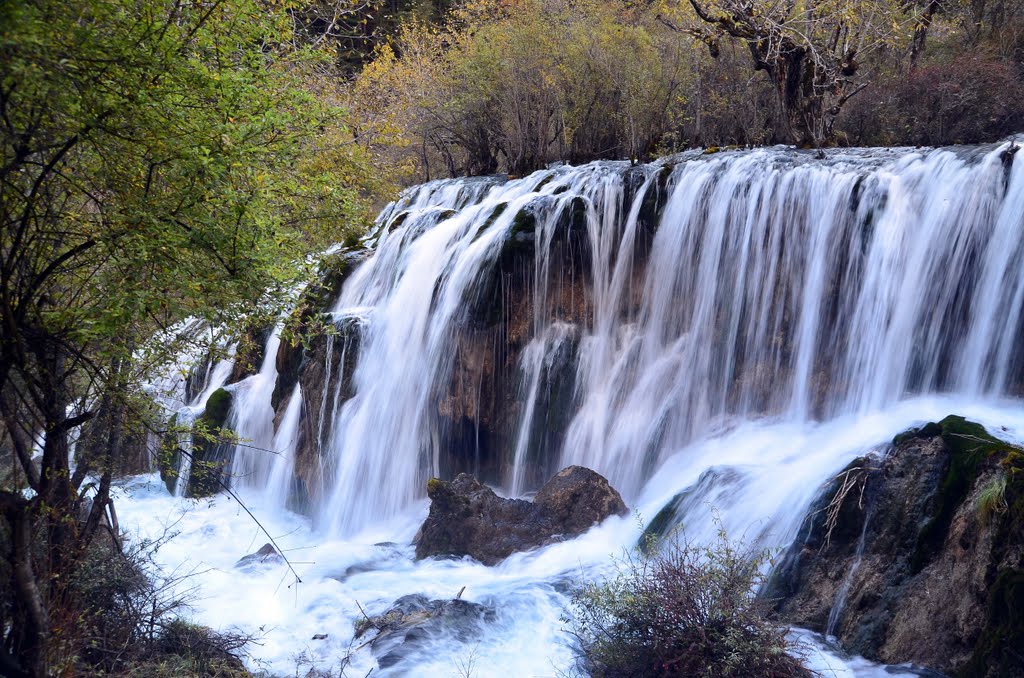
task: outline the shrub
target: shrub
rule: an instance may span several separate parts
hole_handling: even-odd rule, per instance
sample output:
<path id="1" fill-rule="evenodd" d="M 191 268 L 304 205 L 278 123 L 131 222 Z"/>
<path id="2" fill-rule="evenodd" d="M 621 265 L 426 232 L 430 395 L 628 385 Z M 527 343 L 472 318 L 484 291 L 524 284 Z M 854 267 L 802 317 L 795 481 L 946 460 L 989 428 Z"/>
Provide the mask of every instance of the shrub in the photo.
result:
<path id="1" fill-rule="evenodd" d="M 753 594 L 762 579 L 761 568 L 768 554 L 758 554 L 741 543 L 732 543 L 721 530 L 717 541 L 708 547 L 671 539 L 659 548 L 638 550 L 617 563 L 618 574 L 603 583 L 586 584 L 574 593 L 572 601 L 571 631 L 577 641 L 577 671 L 597 677 L 660 676 L 770 677 L 775 678 L 811 675 L 789 651 L 785 629 L 773 623 L 766 603 Z"/>
<path id="2" fill-rule="evenodd" d="M 164 677 L 177 676 L 199 676 L 233 678 L 250 675 L 241 658 L 252 638 L 237 633 L 216 631 L 189 623 L 181 618 L 193 589 L 182 584 L 190 575 L 162 577 L 154 560 L 155 553 L 175 533 L 169 533 L 154 541 L 142 540 L 124 549 L 110 537 L 95 539 L 68 582 L 59 608 L 53 610 L 56 632 L 52 642 L 54 674 Z"/>

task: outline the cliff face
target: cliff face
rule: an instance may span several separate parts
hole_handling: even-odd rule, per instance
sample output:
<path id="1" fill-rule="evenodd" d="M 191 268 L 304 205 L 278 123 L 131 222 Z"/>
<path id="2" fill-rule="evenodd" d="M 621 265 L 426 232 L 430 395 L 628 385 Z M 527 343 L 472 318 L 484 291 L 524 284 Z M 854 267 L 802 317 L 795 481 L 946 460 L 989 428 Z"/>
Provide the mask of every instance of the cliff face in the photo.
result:
<path id="1" fill-rule="evenodd" d="M 836 636 L 845 649 L 885 663 L 911 662 L 963 677 L 1024 675 L 1024 523 L 1024 454 L 1017 448 L 998 440 L 978 425 L 952 416 L 898 436 L 884 456 L 858 458 L 833 480 L 812 506 L 799 539 L 788 551 L 763 594 L 775 600 L 784 621 Z"/>

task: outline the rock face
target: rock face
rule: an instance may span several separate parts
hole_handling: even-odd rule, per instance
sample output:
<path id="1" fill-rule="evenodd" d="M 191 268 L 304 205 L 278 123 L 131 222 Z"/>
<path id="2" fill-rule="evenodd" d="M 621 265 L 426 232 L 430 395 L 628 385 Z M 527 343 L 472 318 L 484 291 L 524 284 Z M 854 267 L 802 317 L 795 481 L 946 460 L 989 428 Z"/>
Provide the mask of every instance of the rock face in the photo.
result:
<path id="1" fill-rule="evenodd" d="M 464 643 L 479 636 L 483 624 L 496 620 L 496 611 L 488 606 L 459 599 L 443 600 L 430 600 L 419 593 L 398 598 L 391 608 L 382 614 L 366 618 L 357 623 L 355 638 L 358 639 L 368 632 L 375 631 L 377 635 L 370 641 L 370 645 L 381 669 L 387 669 L 397 664 L 410 655 L 425 648 L 434 641 L 454 639 Z"/>
<path id="2" fill-rule="evenodd" d="M 204 412 L 196 422 L 196 428 L 206 432 L 206 436 L 198 434 L 192 439 L 191 462 L 184 494 L 188 497 L 205 497 L 219 492 L 225 479 L 225 467 L 229 464 L 232 445 L 219 443 L 216 439 L 217 431 L 226 426 L 233 399 L 231 391 L 220 387 L 210 395 Z M 169 492 L 173 494 L 183 467 L 183 460 L 178 440 L 173 435 L 167 439 L 157 461 L 160 475 Z"/>
<path id="3" fill-rule="evenodd" d="M 235 563 L 234 568 L 244 571 L 255 571 L 263 567 L 285 563 L 285 559 L 275 548 L 272 544 L 267 543 L 256 552 L 245 556 Z"/>
<path id="4" fill-rule="evenodd" d="M 627 514 L 628 510 L 620 495 L 602 476 L 586 468 L 572 465 L 558 473 L 538 493 L 533 502 L 515 499 L 503 499 L 468 474 L 461 474 L 451 482 L 433 479 L 428 484 L 428 494 L 432 502 L 430 512 L 417 537 L 416 554 L 418 559 L 434 556 L 470 556 L 486 565 L 494 565 L 513 553 L 527 550 L 580 534 L 610 516 Z"/>
<path id="5" fill-rule="evenodd" d="M 801 534 L 807 537 L 792 546 L 765 589 L 786 622 L 836 635 L 845 649 L 888 664 L 911 662 L 956 676 L 1024 676 L 1024 547 L 1024 453 L 988 434 L 981 426 L 953 416 L 897 437 L 885 456 L 859 458 L 842 471 L 813 505 Z"/>

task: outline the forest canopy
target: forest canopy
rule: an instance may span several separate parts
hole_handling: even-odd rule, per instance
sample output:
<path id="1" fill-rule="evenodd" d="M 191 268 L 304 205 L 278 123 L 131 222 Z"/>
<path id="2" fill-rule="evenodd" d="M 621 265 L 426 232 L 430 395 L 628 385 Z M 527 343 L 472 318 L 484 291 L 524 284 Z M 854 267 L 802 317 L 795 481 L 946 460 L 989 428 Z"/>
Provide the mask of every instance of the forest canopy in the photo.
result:
<path id="1" fill-rule="evenodd" d="M 453 6 L 441 22 L 410 17 L 378 43 L 348 90 L 362 144 L 414 166 L 418 178 L 503 171 L 518 174 L 554 161 L 578 162 L 602 158 L 646 159 L 690 147 L 786 143 L 807 147 L 838 145 L 943 145 L 994 140 L 1020 130 L 1024 120 L 1020 99 L 1024 91 L 1024 9 L 1017 3 L 964 0 L 897 2 L 886 0 L 661 0 L 654 2 L 579 0 L 477 0 Z"/>

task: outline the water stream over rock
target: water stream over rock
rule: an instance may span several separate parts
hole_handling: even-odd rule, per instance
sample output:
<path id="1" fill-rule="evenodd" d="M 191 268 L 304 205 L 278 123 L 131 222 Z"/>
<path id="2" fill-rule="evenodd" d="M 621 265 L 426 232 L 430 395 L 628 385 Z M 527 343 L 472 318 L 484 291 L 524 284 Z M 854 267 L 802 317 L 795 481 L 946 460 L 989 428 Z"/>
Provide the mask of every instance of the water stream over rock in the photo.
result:
<path id="1" fill-rule="evenodd" d="M 473 654 L 478 675 L 558 675 L 571 655 L 559 620 L 572 580 L 608 571 L 612 556 L 636 543 L 644 523 L 684 489 L 694 494 L 678 521 L 691 539 L 715 538 L 715 513 L 728 533 L 775 548 L 789 545 L 816 491 L 848 462 L 914 424 L 958 412 L 1007 429 L 1008 438 L 1024 439 L 1024 318 L 1024 164 L 1003 145 L 959 150 L 845 150 L 816 155 L 784 149 L 682 155 L 646 166 L 607 162 L 545 170 L 517 179 L 440 180 L 410 190 L 380 215 L 363 263 L 346 261 L 340 294 L 320 311 L 337 330 L 291 360 L 276 331 L 270 333 L 260 372 L 233 386 L 231 422 L 251 443 L 234 451 L 233 484 L 294 560 L 304 583 L 289 588 L 283 569 L 240 575 L 230 565 L 262 543 L 245 516 L 223 496 L 191 506 L 138 482 L 118 507 L 145 534 L 187 508 L 164 562 L 203 568 L 200 619 L 261 631 L 266 643 L 255 652 L 272 672 L 293 676 L 303 662 L 334 669 L 358 644 L 352 639 L 360 605 L 377 615 L 406 593 L 448 599 L 466 585 L 465 598 L 496 610 L 470 643 L 456 637 L 418 650 L 381 672 L 458 675 L 457 662 Z M 613 518 L 575 540 L 512 556 L 492 569 L 467 560 L 413 562 L 410 541 L 426 513 L 426 481 L 469 470 L 507 496 L 527 496 L 559 469 L 575 463 L 605 475 L 639 517 Z M 813 662 L 831 662 L 835 675 L 863 675 L 883 669 L 821 651 Z M 351 657 L 364 674 L 375 662 L 366 650 Z"/>

